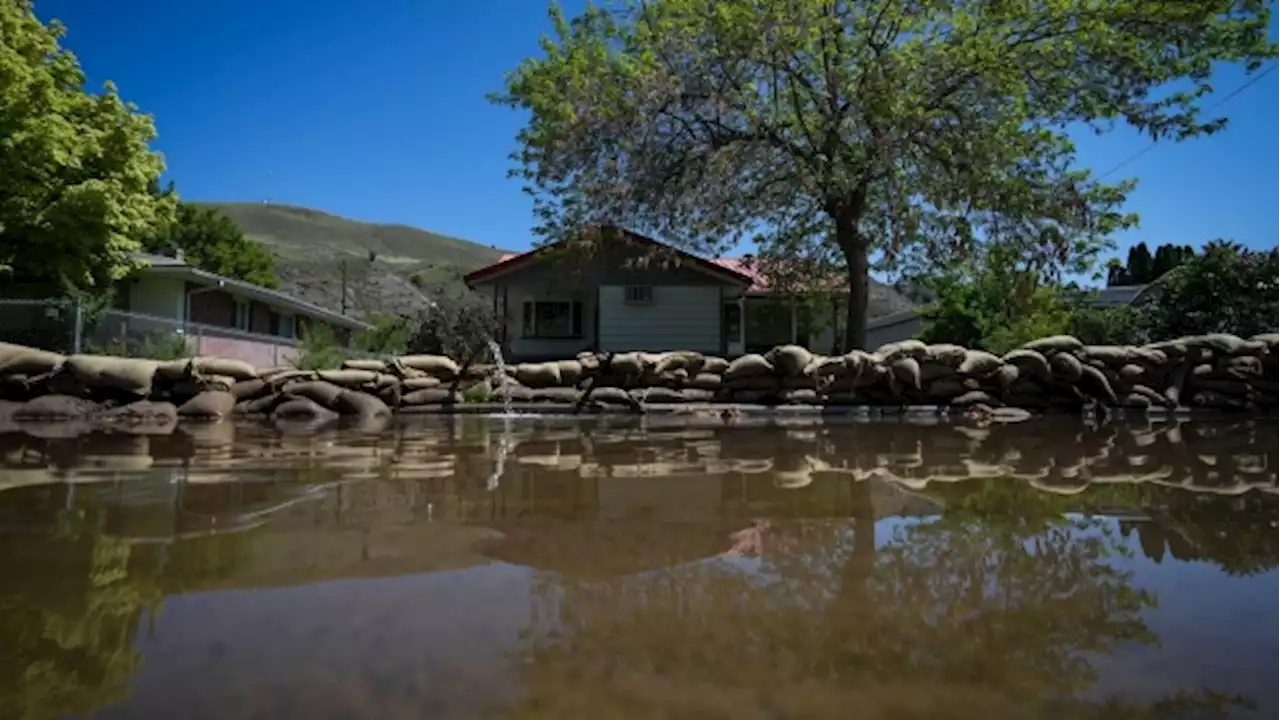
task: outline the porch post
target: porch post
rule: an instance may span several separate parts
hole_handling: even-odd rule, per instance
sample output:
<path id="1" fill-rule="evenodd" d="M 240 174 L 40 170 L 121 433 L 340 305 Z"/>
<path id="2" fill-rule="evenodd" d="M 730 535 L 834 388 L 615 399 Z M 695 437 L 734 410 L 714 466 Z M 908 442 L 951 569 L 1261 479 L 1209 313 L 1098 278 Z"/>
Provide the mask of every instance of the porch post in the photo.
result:
<path id="1" fill-rule="evenodd" d="M 743 354 L 746 352 L 746 336 L 745 329 L 747 324 L 746 309 L 746 293 L 744 292 L 738 297 L 739 311 L 739 331 L 738 342 L 742 349 Z"/>

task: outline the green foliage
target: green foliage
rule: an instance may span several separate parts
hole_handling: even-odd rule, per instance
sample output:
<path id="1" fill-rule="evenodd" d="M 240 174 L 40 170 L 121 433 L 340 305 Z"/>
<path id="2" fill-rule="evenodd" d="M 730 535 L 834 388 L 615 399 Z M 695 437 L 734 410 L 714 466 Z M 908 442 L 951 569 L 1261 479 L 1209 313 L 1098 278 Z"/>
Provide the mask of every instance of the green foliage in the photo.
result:
<path id="1" fill-rule="evenodd" d="M 156 136 L 152 119 L 123 101 L 109 82 L 98 95 L 85 92 L 86 77 L 73 54 L 59 46 L 64 29 L 57 21 L 45 26 L 36 16 L 30 0 L 11 0 L 0 3 L 0 138 L 0 269 L 20 282 L 47 285 L 62 293 L 99 291 L 133 269 L 129 254 L 140 249 L 139 238 L 150 236 L 172 219 L 176 198 L 153 195 L 148 189 L 164 170 L 163 159 L 147 145 Z"/>
<path id="2" fill-rule="evenodd" d="M 277 289 L 280 285 L 276 272 L 274 256 L 258 242 L 245 236 L 230 218 L 213 208 L 182 203 L 178 206 L 175 220 L 161 231 L 144 241 L 144 249 L 150 252 L 161 253 L 174 248 L 182 250 L 188 263 L 214 273 L 252 283 L 266 288 Z"/>
<path id="3" fill-rule="evenodd" d="M 462 399 L 465 404 L 481 404 L 489 402 L 494 395 L 490 387 L 484 383 L 479 383 L 468 388 L 462 392 Z"/>
<path id="4" fill-rule="evenodd" d="M 851 295 L 846 335 L 850 347 L 864 343 L 869 263 L 919 276 L 967 259 L 984 246 L 1006 246 L 1046 283 L 1091 263 L 1115 232 L 1137 222 L 1120 209 L 1133 183 L 1108 184 L 1075 166 L 1075 148 L 1066 130 L 1084 125 L 1103 130 L 1120 119 L 1155 139 L 1182 139 L 1220 130 L 1225 121 L 1200 116 L 1214 61 L 1243 62 L 1251 72 L 1276 54 L 1268 39 L 1269 7 L 1260 0 L 1153 3 L 1142 0 L 1087 0 L 927 3 L 892 0 L 874 4 L 821 0 L 625 0 L 607 10 L 592 5 L 571 21 L 552 7 L 555 35 L 542 41 L 543 56 L 523 61 L 494 100 L 529 114 L 516 157 L 540 221 L 538 232 L 550 240 L 573 238 L 589 223 L 616 223 L 697 250 L 716 252 L 755 234 L 763 255 L 804 258 L 843 273 Z M 1178 82 L 1184 89 L 1164 93 L 1164 85 Z"/>
<path id="5" fill-rule="evenodd" d="M 322 323 L 309 324 L 306 331 L 301 334 L 296 345 L 297 354 L 292 364 L 297 368 L 303 370 L 335 369 L 351 356 L 349 349 L 340 343 L 330 327 Z"/>
<path id="6" fill-rule="evenodd" d="M 387 315 L 379 315 L 369 321 L 375 328 L 371 331 L 359 333 L 354 339 L 354 346 L 360 353 L 382 356 L 403 354 L 407 349 L 412 330 L 405 318 Z"/>
<path id="7" fill-rule="evenodd" d="M 1058 286 L 1041 283 L 1035 272 L 1020 264 L 1010 252 L 989 252 L 980 264 L 970 264 L 967 269 L 956 269 L 935 279 L 930 286 L 934 301 L 920 312 L 924 323 L 919 338 L 927 342 L 953 343 L 1001 354 L 1033 339 L 1066 332 L 1071 320 L 1071 306 L 1061 296 Z"/>
<path id="8" fill-rule="evenodd" d="M 1072 309 L 1068 333 L 1076 337 L 1086 344 L 1106 345 L 1144 344 L 1150 340 L 1143 314 L 1136 306 L 1124 305 L 1112 307 L 1096 307 L 1089 304 L 1083 298 L 1076 301 Z"/>
<path id="9" fill-rule="evenodd" d="M 1154 340 L 1216 332 L 1225 332 L 1247 337 L 1258 333 L 1277 332 L 1279 314 L 1277 279 L 1280 274 L 1276 249 L 1265 252 L 1248 250 L 1237 244 L 1223 241 L 1213 241 L 1206 245 L 1204 252 L 1168 274 L 1151 292 L 1149 299 L 1138 305 L 1147 331 Z"/>

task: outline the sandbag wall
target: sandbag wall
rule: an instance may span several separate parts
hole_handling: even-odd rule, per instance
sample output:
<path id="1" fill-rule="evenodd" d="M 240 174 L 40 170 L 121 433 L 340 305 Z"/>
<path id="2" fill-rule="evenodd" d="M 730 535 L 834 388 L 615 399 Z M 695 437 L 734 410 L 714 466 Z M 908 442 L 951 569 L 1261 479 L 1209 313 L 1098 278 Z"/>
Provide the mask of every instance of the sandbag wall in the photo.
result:
<path id="1" fill-rule="evenodd" d="M 622 408 L 636 411 L 648 404 L 711 403 L 904 406 L 909 405 L 1020 407 L 1032 410 L 1075 410 L 1092 405 L 1133 408 L 1190 407 L 1237 410 L 1271 409 L 1277 405 L 1277 335 L 1261 335 L 1247 340 L 1219 333 L 1139 346 L 1087 346 L 1068 336 L 1044 338 L 1001 356 L 948 344 L 929 345 L 911 340 L 829 358 L 791 345 L 730 360 L 691 352 L 643 353 L 585 353 L 569 360 L 496 367 L 486 364 L 462 368 L 449 357 L 422 355 L 380 360 L 353 360 L 334 370 L 258 369 L 240 361 L 201 357 L 166 362 L 90 355 L 68 356 L 0 342 L 0 400 L 24 403 L 14 413 L 37 419 L 55 419 L 112 412 L 124 420 L 145 420 L 156 415 L 214 419 L 239 414 L 306 420 L 338 416 L 379 417 L 400 409 L 442 409 L 468 402 L 553 403 L 575 408 Z"/>

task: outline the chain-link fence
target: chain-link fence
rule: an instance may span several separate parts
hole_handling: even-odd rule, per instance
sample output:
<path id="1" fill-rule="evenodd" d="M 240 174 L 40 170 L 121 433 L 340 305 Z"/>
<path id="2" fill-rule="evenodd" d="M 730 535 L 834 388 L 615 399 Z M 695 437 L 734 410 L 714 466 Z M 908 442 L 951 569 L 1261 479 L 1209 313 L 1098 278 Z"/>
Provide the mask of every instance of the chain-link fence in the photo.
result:
<path id="1" fill-rule="evenodd" d="M 240 359 L 260 367 L 274 367 L 292 364 L 298 354 L 292 339 L 113 309 L 91 312 L 71 301 L 51 300 L 0 299 L 0 341 L 25 345 L 65 353 L 88 353 L 159 359 L 171 359 L 200 355 Z"/>

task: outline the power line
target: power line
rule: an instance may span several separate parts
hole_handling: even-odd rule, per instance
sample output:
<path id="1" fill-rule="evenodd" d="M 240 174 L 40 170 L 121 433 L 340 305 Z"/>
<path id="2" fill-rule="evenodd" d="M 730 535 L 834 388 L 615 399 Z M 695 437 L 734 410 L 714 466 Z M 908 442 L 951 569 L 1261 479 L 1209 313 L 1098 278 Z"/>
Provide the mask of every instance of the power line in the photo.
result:
<path id="1" fill-rule="evenodd" d="M 1221 106 L 1241 93 L 1277 69 L 1277 65 L 1272 65 L 1252 78 L 1230 93 L 1203 110 L 1209 111 Z M 1158 145 L 1158 141 L 1153 141 L 1150 145 L 1119 163 L 1097 178 L 1103 179 L 1131 163 L 1152 150 Z"/>

